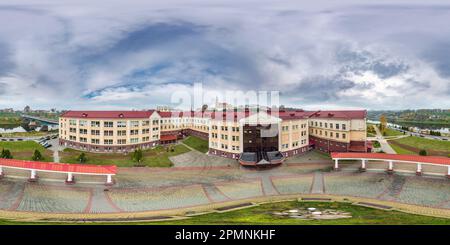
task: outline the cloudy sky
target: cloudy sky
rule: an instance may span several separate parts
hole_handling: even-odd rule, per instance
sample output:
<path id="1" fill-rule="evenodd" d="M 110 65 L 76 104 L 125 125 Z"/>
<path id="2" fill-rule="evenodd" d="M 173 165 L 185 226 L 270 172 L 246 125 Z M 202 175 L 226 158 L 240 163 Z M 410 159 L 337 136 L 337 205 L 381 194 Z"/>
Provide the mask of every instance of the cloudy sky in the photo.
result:
<path id="1" fill-rule="evenodd" d="M 0 0 L 0 103 L 0 108 L 9 107 L 21 110 L 26 104 L 34 108 L 83 109 L 143 109 L 171 103 L 171 95 L 176 91 L 191 91 L 194 83 L 202 82 L 204 90 L 220 92 L 234 90 L 280 91 L 282 104 L 309 109 L 330 108 L 403 109 L 410 108 L 450 108 L 450 2 L 447 6 L 444 1 L 426 1 L 427 5 L 418 4 L 425 1 L 377 1 L 373 3 L 361 1 L 316 1 L 308 4 L 301 1 L 276 1 L 254 0 L 240 1 L 178 0 L 148 1 L 82 0 L 48 1 L 22 0 L 10 1 Z"/>

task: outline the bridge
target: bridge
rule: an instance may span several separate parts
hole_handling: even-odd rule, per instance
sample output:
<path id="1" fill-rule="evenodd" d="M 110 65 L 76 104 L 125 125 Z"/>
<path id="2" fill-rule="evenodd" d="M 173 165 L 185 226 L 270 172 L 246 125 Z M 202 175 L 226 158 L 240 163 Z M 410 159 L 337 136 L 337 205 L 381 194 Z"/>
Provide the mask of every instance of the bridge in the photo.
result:
<path id="1" fill-rule="evenodd" d="M 43 118 L 38 117 L 24 114 L 22 114 L 21 117 L 24 118 L 33 120 L 42 122 L 50 124 L 57 125 L 59 124 L 58 121 L 49 119 Z"/>

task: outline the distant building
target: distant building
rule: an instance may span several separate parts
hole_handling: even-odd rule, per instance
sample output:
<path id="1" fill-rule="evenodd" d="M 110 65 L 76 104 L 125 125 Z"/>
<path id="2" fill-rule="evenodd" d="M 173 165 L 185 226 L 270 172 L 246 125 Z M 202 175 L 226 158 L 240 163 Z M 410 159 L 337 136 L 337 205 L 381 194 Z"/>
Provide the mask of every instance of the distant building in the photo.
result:
<path id="1" fill-rule="evenodd" d="M 29 113 L 31 110 L 30 106 L 27 105 L 27 107 L 26 105 L 23 111 L 26 113 Z"/>

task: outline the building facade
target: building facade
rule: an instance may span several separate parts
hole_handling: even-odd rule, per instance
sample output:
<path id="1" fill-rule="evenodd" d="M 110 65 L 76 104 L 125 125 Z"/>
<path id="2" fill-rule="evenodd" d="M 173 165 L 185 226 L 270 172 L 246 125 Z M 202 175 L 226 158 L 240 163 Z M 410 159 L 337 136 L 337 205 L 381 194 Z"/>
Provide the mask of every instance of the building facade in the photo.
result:
<path id="1" fill-rule="evenodd" d="M 313 148 L 326 152 L 368 152 L 368 146 L 366 139 L 366 110 L 350 111 L 305 111 L 301 110 L 259 111 L 244 110 L 240 111 L 171 112 L 167 111 L 147 110 L 149 111 L 68 111 L 59 118 L 59 130 L 60 144 L 77 149 L 96 152 L 128 152 L 138 148 L 149 148 L 161 144 L 173 143 L 187 135 L 193 135 L 208 140 L 209 146 L 209 154 L 238 159 L 243 152 L 267 152 L 278 151 L 285 157 L 302 154 Z"/>

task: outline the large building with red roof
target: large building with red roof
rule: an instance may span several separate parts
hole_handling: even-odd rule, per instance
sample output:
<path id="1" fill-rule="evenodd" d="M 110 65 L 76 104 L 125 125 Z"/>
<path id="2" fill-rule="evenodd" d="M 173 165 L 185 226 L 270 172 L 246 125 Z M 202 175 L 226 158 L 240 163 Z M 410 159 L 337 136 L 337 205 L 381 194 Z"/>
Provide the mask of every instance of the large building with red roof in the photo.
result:
<path id="1" fill-rule="evenodd" d="M 59 118 L 60 130 L 60 144 L 81 150 L 97 152 L 128 152 L 138 148 L 150 148 L 162 144 L 173 143 L 187 135 L 194 135 L 208 140 L 209 146 L 208 154 L 239 159 L 243 165 L 253 165 L 258 162 L 265 163 L 279 163 L 281 158 L 302 154 L 313 148 L 326 152 L 365 152 L 370 151 L 369 146 L 366 141 L 366 110 L 318 111 L 290 110 L 272 110 L 258 111 L 254 110 L 224 111 L 195 111 L 181 112 L 149 110 L 145 111 L 67 111 Z"/>

